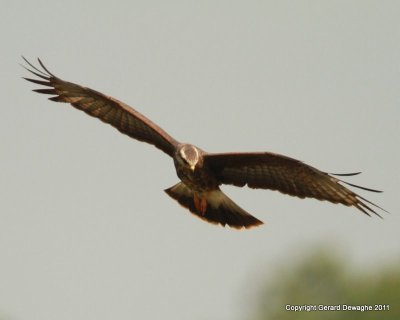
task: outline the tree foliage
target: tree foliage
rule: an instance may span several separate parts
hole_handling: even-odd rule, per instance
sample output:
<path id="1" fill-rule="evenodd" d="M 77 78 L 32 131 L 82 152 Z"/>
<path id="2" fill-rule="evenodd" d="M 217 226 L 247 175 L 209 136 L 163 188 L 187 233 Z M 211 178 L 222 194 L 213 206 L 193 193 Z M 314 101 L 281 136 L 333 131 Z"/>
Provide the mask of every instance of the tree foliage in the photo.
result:
<path id="1" fill-rule="evenodd" d="M 296 264 L 289 261 L 276 272 L 274 277 L 265 284 L 261 292 L 256 314 L 253 319 L 260 320 L 287 320 L 294 319 L 298 320 L 305 319 L 309 320 L 320 319 L 351 319 L 355 320 L 364 319 L 400 319 L 400 264 L 384 267 L 374 271 L 357 268 L 357 270 L 352 269 L 346 264 L 344 259 L 339 257 L 330 250 L 329 252 L 318 250 L 305 259 Z M 347 306 L 372 307 L 373 311 L 342 311 Z M 288 311 L 287 308 L 294 308 L 304 306 L 309 309 L 316 308 L 316 311 Z M 340 311 L 318 311 L 321 305 L 327 308 L 340 308 Z M 374 308 L 386 309 L 378 311 Z"/>

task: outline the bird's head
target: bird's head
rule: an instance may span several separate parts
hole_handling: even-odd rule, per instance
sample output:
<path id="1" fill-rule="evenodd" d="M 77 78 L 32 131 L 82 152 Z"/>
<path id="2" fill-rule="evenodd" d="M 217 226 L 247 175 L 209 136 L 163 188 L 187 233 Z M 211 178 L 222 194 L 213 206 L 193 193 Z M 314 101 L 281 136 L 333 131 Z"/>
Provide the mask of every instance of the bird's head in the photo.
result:
<path id="1" fill-rule="evenodd" d="M 193 171 L 194 171 L 199 161 L 201 156 L 201 152 L 199 149 L 192 145 L 188 144 L 184 144 L 178 151 L 178 158 L 183 165 L 187 166 Z"/>

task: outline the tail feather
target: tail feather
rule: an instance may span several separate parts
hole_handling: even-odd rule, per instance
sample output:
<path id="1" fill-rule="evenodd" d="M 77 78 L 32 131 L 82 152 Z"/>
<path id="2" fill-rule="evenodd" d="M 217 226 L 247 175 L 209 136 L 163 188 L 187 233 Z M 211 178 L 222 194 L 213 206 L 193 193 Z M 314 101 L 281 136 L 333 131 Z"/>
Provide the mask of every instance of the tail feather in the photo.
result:
<path id="1" fill-rule="evenodd" d="M 211 191 L 206 195 L 207 206 L 204 213 L 200 212 L 196 207 L 194 200 L 194 192 L 182 182 L 180 182 L 175 185 L 165 190 L 166 193 L 184 207 L 198 217 L 208 222 L 216 224 L 220 224 L 223 226 L 228 225 L 231 227 L 239 229 L 243 228 L 249 228 L 263 224 L 263 222 L 259 220 L 238 206 L 219 189 Z"/>

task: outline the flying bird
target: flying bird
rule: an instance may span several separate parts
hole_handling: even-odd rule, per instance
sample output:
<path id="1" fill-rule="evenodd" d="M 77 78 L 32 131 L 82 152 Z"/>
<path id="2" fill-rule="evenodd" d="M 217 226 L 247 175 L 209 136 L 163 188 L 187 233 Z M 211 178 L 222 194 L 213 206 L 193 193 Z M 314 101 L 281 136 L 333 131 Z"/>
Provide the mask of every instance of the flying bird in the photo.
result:
<path id="1" fill-rule="evenodd" d="M 165 153 L 173 159 L 177 175 L 181 179 L 178 183 L 164 191 L 181 205 L 200 218 L 208 222 L 239 229 L 262 225 L 261 221 L 240 207 L 221 191 L 220 186 L 226 184 L 241 187 L 246 185 L 251 188 L 257 188 L 275 190 L 285 194 L 302 198 L 313 198 L 355 207 L 367 215 L 375 214 L 381 217 L 371 206 L 385 210 L 352 191 L 343 184 L 373 192 L 379 191 L 351 184 L 340 179 L 339 176 L 352 176 L 360 173 L 338 174 L 331 174 L 321 171 L 298 160 L 282 155 L 269 152 L 239 153 L 209 153 L 194 145 L 177 141 L 157 125 L 140 113 L 126 104 L 120 101 L 95 90 L 62 80 L 50 72 L 38 58 L 40 67 L 36 67 L 23 57 L 27 65 L 23 67 L 38 78 L 23 78 L 48 88 L 32 90 L 39 93 L 52 95 L 49 99 L 53 101 L 70 103 L 74 107 L 109 124 L 130 137 L 153 145 Z"/>

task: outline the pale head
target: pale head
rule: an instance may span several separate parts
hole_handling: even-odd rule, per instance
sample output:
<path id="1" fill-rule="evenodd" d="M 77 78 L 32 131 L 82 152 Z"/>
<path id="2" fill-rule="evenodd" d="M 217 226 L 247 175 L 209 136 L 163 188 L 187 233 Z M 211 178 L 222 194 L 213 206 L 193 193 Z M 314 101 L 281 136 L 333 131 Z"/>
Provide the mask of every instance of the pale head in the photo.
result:
<path id="1" fill-rule="evenodd" d="M 188 165 L 191 170 L 194 171 L 196 166 L 199 161 L 200 157 L 200 150 L 194 146 L 189 144 L 184 144 L 180 149 L 179 147 L 179 152 L 178 156 L 182 159 L 184 164 Z"/>

